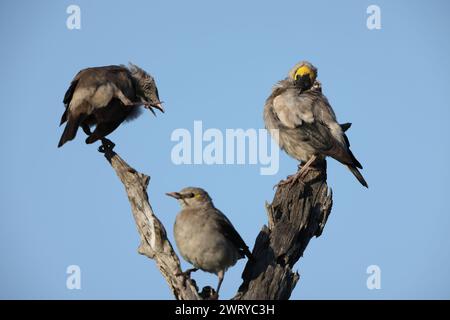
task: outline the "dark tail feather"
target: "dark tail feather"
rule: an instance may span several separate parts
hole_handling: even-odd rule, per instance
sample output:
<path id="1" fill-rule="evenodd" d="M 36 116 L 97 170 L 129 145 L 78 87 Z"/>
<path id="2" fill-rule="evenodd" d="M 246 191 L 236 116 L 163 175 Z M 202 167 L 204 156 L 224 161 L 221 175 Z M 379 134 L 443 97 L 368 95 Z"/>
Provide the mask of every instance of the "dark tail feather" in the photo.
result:
<path id="1" fill-rule="evenodd" d="M 246 248 L 241 248 L 240 252 L 241 258 L 244 258 L 245 256 L 250 260 L 254 260 L 254 258 L 248 247 L 244 247 Z"/>
<path id="2" fill-rule="evenodd" d="M 348 151 L 349 152 L 352 159 L 353 165 L 360 169 L 364 169 L 363 168 L 361 164 L 356 158 L 353 154 L 351 150 L 349 148 Z"/>
<path id="3" fill-rule="evenodd" d="M 61 118 L 60 125 L 60 126 L 67 121 L 67 113 L 68 113 L 67 109 L 66 109 Z"/>
<path id="4" fill-rule="evenodd" d="M 358 180 L 364 187 L 368 188 L 368 185 L 364 178 L 357 168 L 353 166 L 348 165 L 347 167 L 349 168 L 349 169 Z"/>
<path id="5" fill-rule="evenodd" d="M 76 118 L 78 119 L 71 119 L 69 118 L 63 133 L 60 140 L 58 144 L 58 148 L 65 144 L 66 142 L 74 139 L 81 121 L 81 117 Z"/>
<path id="6" fill-rule="evenodd" d="M 351 127 L 352 123 L 342 123 L 344 124 L 340 124 L 341 128 L 343 131 L 344 132 L 345 132 Z"/>

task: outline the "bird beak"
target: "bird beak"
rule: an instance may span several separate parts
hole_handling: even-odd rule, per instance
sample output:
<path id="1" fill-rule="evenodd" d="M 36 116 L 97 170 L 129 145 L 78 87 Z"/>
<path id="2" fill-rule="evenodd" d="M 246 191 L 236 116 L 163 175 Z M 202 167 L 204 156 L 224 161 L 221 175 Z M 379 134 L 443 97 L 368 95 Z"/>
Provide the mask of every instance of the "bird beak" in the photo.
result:
<path id="1" fill-rule="evenodd" d="M 299 76 L 296 81 L 295 80 L 297 86 L 301 88 L 303 90 L 307 90 L 311 88 L 313 84 L 312 82 L 309 74 L 306 74 Z"/>
<path id="2" fill-rule="evenodd" d="M 176 199 L 181 199 L 181 194 L 177 192 L 170 192 L 166 193 L 166 195 L 172 197 Z"/>
<path id="3" fill-rule="evenodd" d="M 157 109 L 161 111 L 163 113 L 165 112 L 161 103 L 159 101 L 158 103 L 152 104 L 150 104 L 147 106 L 149 110 L 150 110 L 155 114 L 153 110 L 151 109 L 153 108 Z"/>
<path id="4" fill-rule="evenodd" d="M 144 106 L 149 110 L 156 116 L 156 114 L 154 110 L 152 109 L 154 108 L 159 110 L 163 113 L 165 112 L 161 102 L 155 103 L 150 103 L 146 101 L 141 97 L 141 100 Z"/>

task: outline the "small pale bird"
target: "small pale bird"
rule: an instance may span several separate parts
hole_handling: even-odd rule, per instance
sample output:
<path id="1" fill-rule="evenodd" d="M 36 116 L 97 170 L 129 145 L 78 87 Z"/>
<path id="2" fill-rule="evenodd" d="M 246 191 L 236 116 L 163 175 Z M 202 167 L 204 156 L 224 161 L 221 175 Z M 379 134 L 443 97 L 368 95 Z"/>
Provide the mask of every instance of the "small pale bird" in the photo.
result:
<path id="1" fill-rule="evenodd" d="M 160 101 L 157 87 L 154 78 L 136 65 L 130 63 L 128 67 L 122 65 L 118 66 L 115 65 L 89 68 L 81 70 L 72 81 L 70 86 L 65 94 L 63 102 L 66 109 L 61 119 L 60 125 L 67 122 L 63 133 L 59 142 L 58 147 L 75 138 L 77 131 L 80 126 L 88 136 L 85 142 L 89 144 L 98 140 L 102 140 L 119 126 L 123 121 L 135 119 L 140 113 L 140 108 L 142 104 L 154 114 L 152 107 L 164 112 Z M 91 127 L 95 125 L 95 130 L 91 133 Z"/>
<path id="2" fill-rule="evenodd" d="M 266 127 L 277 141 L 280 147 L 290 156 L 302 162 L 302 168 L 297 174 L 288 178 L 284 183 L 290 182 L 301 179 L 315 162 L 322 160 L 327 156 L 331 157 L 346 165 L 353 174 L 363 186 L 368 187 L 367 183 L 358 169 L 363 169 L 361 165 L 350 150 L 350 143 L 344 131 L 348 128 L 350 124 L 339 125 L 334 112 L 326 97 L 322 94 L 321 85 L 316 79 L 318 70 L 310 63 L 305 60 L 296 64 L 289 72 L 287 78 L 278 82 L 273 88 L 272 92 L 266 101 L 264 109 L 264 121 Z"/>
<path id="3" fill-rule="evenodd" d="M 237 260 L 246 256 L 251 259 L 252 255 L 244 241 L 226 216 L 214 206 L 212 200 L 206 191 L 200 188 L 192 187 L 187 187 L 178 192 L 171 192 L 166 194 L 178 200 L 182 209 L 178 214 L 174 226 L 174 234 L 176 243 L 183 258 L 195 267 L 183 273 L 185 275 L 200 269 L 204 271 L 216 274 L 218 277 L 218 283 L 216 294 L 218 295 L 226 270 L 237 262 Z"/>

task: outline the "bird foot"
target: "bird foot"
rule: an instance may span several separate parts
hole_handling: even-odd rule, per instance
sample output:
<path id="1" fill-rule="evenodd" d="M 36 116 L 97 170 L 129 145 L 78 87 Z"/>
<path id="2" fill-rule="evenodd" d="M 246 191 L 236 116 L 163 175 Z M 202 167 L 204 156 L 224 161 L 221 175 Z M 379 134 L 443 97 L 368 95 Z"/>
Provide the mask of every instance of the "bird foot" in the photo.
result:
<path id="1" fill-rule="evenodd" d="M 99 152 L 103 153 L 112 152 L 115 146 L 115 145 L 111 140 L 104 138 L 101 139 L 102 144 L 98 149 Z"/>
<path id="2" fill-rule="evenodd" d="M 298 166 L 299 171 L 293 175 L 288 176 L 286 179 L 281 181 L 276 185 L 273 187 L 279 187 L 287 184 L 291 185 L 295 183 L 301 183 L 304 188 L 304 182 L 303 180 L 306 176 L 310 170 L 320 170 L 318 171 L 322 170 L 313 166 L 314 163 L 316 162 L 317 158 L 316 156 L 313 156 L 305 163 Z"/>
<path id="3" fill-rule="evenodd" d="M 178 272 L 180 273 L 175 274 L 175 276 L 179 276 L 183 277 L 183 284 L 184 288 L 186 286 L 186 282 L 188 279 L 192 281 L 191 277 L 191 273 L 196 271 L 199 269 L 195 268 L 191 268 L 193 269 L 189 269 L 183 272 Z"/>
<path id="4" fill-rule="evenodd" d="M 292 175 L 290 175 L 285 179 L 280 181 L 278 184 L 274 185 L 273 189 L 283 186 L 288 185 L 292 185 L 298 182 L 304 185 L 304 183 L 302 180 L 304 176 L 303 172 L 299 171 L 298 172 Z"/>
<path id="5" fill-rule="evenodd" d="M 133 102 L 128 105 L 126 106 L 133 107 L 138 107 L 142 105 L 143 103 L 141 102 Z M 146 105 L 144 102 L 144 107 Z"/>
<path id="6" fill-rule="evenodd" d="M 102 143 L 102 144 L 98 149 L 99 152 L 104 154 L 106 158 L 110 163 L 112 158 L 115 154 L 115 153 L 113 150 L 115 146 L 115 144 L 111 141 L 109 139 L 103 138 L 101 139 Z"/>
<path id="7" fill-rule="evenodd" d="M 208 286 L 205 286 L 199 294 L 204 300 L 218 300 L 218 295 L 216 291 L 212 287 Z"/>

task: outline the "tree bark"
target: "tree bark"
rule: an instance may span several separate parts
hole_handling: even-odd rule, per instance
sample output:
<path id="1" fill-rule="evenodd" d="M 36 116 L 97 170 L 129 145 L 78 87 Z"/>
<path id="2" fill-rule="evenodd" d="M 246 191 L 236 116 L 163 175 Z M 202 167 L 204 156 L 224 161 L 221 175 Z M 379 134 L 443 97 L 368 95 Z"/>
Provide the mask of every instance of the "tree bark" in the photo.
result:
<path id="1" fill-rule="evenodd" d="M 248 261 L 242 275 L 243 281 L 234 299 L 240 300 L 249 299 L 264 299 L 268 300 L 289 299 L 292 292 L 299 278 L 298 273 L 292 270 L 294 265 L 302 255 L 311 238 L 320 236 L 331 210 L 332 204 L 332 196 L 326 184 L 326 163 L 320 168 L 309 171 L 304 179 L 295 183 L 278 186 L 272 204 L 266 204 L 268 219 L 268 225 L 263 227 L 255 242 L 253 251 L 254 261 Z M 111 150 L 106 150 L 105 155 L 123 184 L 126 191 L 141 240 L 138 252 L 154 260 L 176 298 L 180 300 L 188 300 L 211 299 L 215 294 L 211 288 L 207 287 L 200 293 L 194 281 L 188 277 L 182 276 L 180 261 L 167 237 L 165 229 L 154 213 L 148 199 L 147 188 L 150 180 L 149 176 L 138 172 L 127 164 L 121 157 Z"/>
<path id="2" fill-rule="evenodd" d="M 182 272 L 179 259 L 167 237 L 166 230 L 154 213 L 148 199 L 147 188 L 150 180 L 149 176 L 138 172 L 127 164 L 119 155 L 112 151 L 108 151 L 104 153 L 108 160 L 123 184 L 126 190 L 141 241 L 138 252 L 154 260 L 161 273 L 164 277 L 176 299 L 183 300 L 197 300 L 201 299 L 195 284 L 179 274 Z"/>
<path id="3" fill-rule="evenodd" d="M 311 238 L 320 236 L 331 211 L 332 205 L 332 194 L 326 183 L 326 161 L 320 168 L 309 171 L 303 181 L 278 186 L 272 204 L 266 204 L 268 219 L 268 226 L 264 226 L 257 237 L 253 251 L 254 261 L 248 261 L 242 275 L 243 281 L 234 299 L 241 300 L 284 300 L 289 298 L 299 278 L 299 274 L 291 269 L 303 254 Z"/>

